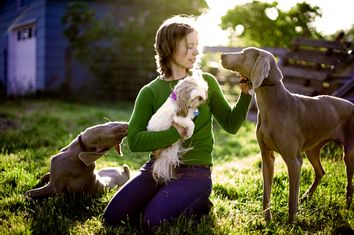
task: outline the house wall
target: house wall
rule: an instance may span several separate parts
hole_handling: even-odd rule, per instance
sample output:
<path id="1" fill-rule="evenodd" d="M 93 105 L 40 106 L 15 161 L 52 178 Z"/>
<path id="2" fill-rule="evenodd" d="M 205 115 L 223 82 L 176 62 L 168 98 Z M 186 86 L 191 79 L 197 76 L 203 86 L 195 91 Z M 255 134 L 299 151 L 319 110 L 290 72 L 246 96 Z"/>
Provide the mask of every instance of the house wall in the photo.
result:
<path id="1" fill-rule="evenodd" d="M 68 51 L 69 42 L 64 34 L 64 27 L 62 23 L 62 18 L 66 11 L 71 1 L 60 0 L 47 0 L 45 18 L 46 25 L 45 48 L 45 59 L 46 63 L 45 72 L 45 86 L 47 91 L 56 90 L 62 87 L 66 80 L 70 85 L 67 87 L 63 87 L 75 92 L 81 89 L 89 80 L 93 79 L 93 75 L 89 71 L 86 66 L 81 64 L 74 58 L 73 51 Z M 92 8 L 97 10 L 102 4 L 99 4 L 91 2 Z M 71 59 L 67 56 L 68 52 L 72 54 Z"/>
<path id="2" fill-rule="evenodd" d="M 46 21 L 46 33 L 45 37 L 46 41 L 44 46 L 46 51 L 45 56 L 46 65 L 45 76 L 46 79 L 45 84 L 47 89 L 55 89 L 59 87 L 62 83 L 64 79 L 65 71 L 65 49 L 68 44 L 63 33 L 63 29 L 61 21 L 62 16 L 64 13 L 68 3 L 65 1 L 47 1 L 45 17 Z"/>
<path id="3" fill-rule="evenodd" d="M 7 44 L 8 46 L 8 31 L 9 27 L 11 24 L 15 19 L 17 15 L 18 10 L 17 7 L 17 1 L 13 1 L 7 0 L 0 3 L 0 96 L 4 96 L 6 91 L 5 89 L 5 85 L 7 81 L 7 62 L 6 58 L 8 51 Z"/>

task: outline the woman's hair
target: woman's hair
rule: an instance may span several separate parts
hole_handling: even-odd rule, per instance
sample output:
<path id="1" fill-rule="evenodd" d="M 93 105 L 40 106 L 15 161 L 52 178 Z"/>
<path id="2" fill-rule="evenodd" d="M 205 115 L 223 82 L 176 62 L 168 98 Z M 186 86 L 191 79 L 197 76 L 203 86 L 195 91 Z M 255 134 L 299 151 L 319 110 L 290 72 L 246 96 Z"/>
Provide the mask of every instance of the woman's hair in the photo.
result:
<path id="1" fill-rule="evenodd" d="M 183 39 L 190 33 L 194 31 L 197 31 L 195 18 L 191 16 L 183 15 L 178 15 L 165 20 L 159 28 L 156 34 L 154 47 L 156 55 L 155 56 L 157 67 L 157 72 L 162 75 L 168 77 L 172 75 L 172 71 L 169 63 L 172 59 L 173 55 L 177 49 L 178 43 Z"/>

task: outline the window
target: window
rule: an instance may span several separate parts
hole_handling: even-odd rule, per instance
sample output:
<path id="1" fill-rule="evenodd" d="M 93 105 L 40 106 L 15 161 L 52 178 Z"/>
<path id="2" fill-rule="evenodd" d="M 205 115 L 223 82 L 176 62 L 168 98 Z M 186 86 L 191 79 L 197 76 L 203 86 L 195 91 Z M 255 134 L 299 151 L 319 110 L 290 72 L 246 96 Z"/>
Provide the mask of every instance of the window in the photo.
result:
<path id="1" fill-rule="evenodd" d="M 17 39 L 18 41 L 31 39 L 31 38 L 36 36 L 36 29 L 35 25 L 30 25 L 23 27 L 17 30 Z"/>

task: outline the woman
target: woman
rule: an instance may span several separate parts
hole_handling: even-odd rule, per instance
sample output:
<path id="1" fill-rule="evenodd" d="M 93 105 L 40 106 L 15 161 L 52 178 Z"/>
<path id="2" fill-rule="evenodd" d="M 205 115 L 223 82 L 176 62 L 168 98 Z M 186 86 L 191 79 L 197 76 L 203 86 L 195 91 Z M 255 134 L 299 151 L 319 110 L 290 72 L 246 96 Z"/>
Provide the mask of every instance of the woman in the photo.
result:
<path id="1" fill-rule="evenodd" d="M 181 157 L 182 164 L 176 170 L 178 177 L 166 184 L 155 182 L 152 175 L 152 166 L 154 159 L 152 155 L 150 160 L 139 170 L 139 174 L 123 186 L 116 194 L 105 209 L 104 218 L 108 224 L 117 225 L 128 218 L 134 219 L 142 217 L 145 225 L 152 227 L 159 224 L 163 221 L 176 218 L 183 214 L 187 215 L 208 213 L 211 206 L 209 199 L 212 187 L 211 177 L 212 155 L 214 142 L 213 135 L 213 119 L 215 119 L 223 129 L 230 133 L 235 134 L 243 123 L 246 117 L 251 97 L 248 93 L 249 88 L 246 83 L 240 84 L 242 92 L 236 105 L 232 108 L 227 102 L 215 77 L 203 72 L 202 77 L 208 84 L 208 100 L 198 108 L 200 114 L 194 119 L 195 127 L 194 132 L 191 138 L 185 141 L 184 145 L 193 148 Z M 198 32 L 191 17 L 179 15 L 166 20 L 160 27 L 157 32 L 154 45 L 156 53 L 157 70 L 160 75 L 154 80 L 142 88 L 138 94 L 128 128 L 128 141 L 131 151 L 147 152 L 167 147 L 174 143 L 185 135 L 185 130 L 177 125 L 165 131 L 157 132 L 148 132 L 146 128 L 149 120 L 170 95 L 173 88 L 180 79 L 184 79 L 195 66 L 199 55 Z"/>

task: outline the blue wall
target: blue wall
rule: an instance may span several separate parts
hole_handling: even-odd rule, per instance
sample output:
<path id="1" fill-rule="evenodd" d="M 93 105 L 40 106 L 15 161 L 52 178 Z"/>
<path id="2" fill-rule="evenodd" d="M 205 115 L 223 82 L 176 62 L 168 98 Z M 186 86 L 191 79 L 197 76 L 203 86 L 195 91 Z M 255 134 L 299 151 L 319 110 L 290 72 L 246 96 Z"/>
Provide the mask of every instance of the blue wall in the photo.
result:
<path id="1" fill-rule="evenodd" d="M 7 0 L 0 3 L 0 82 L 0 87 L 3 89 L 5 88 L 1 86 L 5 85 L 6 81 L 7 69 L 5 66 L 7 65 L 7 61 L 5 61 L 5 57 L 7 52 L 8 38 L 8 29 L 9 27 L 16 18 L 18 10 L 17 7 L 17 1 L 13 1 Z M 0 94 L 1 94 L 5 91 L 0 89 Z"/>
<path id="2" fill-rule="evenodd" d="M 65 74 L 65 50 L 68 45 L 68 43 L 63 33 L 63 28 L 61 20 L 64 13 L 69 2 L 63 1 L 48 1 L 46 5 L 45 20 L 46 24 L 45 27 L 46 31 L 44 48 L 46 52 L 44 58 L 46 62 L 45 77 L 45 85 L 47 90 L 56 89 L 63 83 Z"/>

